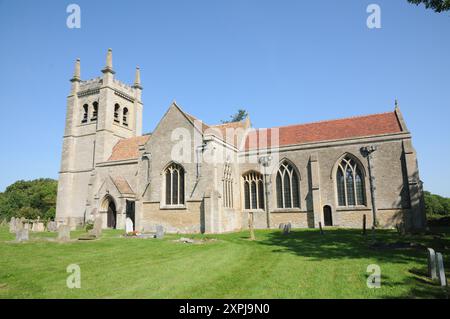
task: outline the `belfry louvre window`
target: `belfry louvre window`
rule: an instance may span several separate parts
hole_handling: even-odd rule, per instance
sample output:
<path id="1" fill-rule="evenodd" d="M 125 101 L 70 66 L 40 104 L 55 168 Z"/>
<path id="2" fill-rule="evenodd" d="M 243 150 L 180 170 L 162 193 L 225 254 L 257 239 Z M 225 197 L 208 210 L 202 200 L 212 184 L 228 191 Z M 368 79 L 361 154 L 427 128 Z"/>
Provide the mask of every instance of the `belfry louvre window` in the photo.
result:
<path id="1" fill-rule="evenodd" d="M 120 122 L 119 117 L 120 106 L 119 104 L 115 104 L 114 109 L 114 122 L 118 123 Z"/>
<path id="2" fill-rule="evenodd" d="M 354 159 L 349 156 L 345 156 L 341 161 L 338 166 L 336 174 L 337 191 L 338 201 L 338 206 L 347 206 L 366 205 L 365 192 L 364 177 L 362 173 L 361 169 L 358 164 Z"/>
<path id="3" fill-rule="evenodd" d="M 88 119 L 88 112 L 89 108 L 88 104 L 84 104 L 83 107 L 83 115 L 81 123 L 86 123 Z"/>
<path id="4" fill-rule="evenodd" d="M 93 111 L 91 119 L 91 121 L 95 121 L 97 120 L 98 112 L 98 102 L 94 102 L 93 105 Z"/>
<path id="5" fill-rule="evenodd" d="M 185 198 L 184 189 L 184 169 L 179 165 L 174 163 L 165 169 L 165 204 L 170 206 L 171 205 L 184 205 Z"/>
<path id="6" fill-rule="evenodd" d="M 232 173 L 232 169 L 231 165 L 227 163 L 224 168 L 223 183 L 223 206 L 226 208 L 232 208 L 233 206 L 233 184 Z"/>
<path id="7" fill-rule="evenodd" d="M 261 174 L 256 172 L 250 172 L 243 176 L 244 184 L 244 209 L 264 209 L 264 202 L 265 200 L 264 195 L 264 191 L 263 178 Z"/>
<path id="8" fill-rule="evenodd" d="M 277 208 L 300 208 L 299 191 L 299 182 L 298 175 L 292 164 L 287 161 L 283 161 L 280 165 L 277 174 L 276 178 Z"/>
<path id="9" fill-rule="evenodd" d="M 128 110 L 129 109 L 125 108 L 123 110 L 123 124 L 124 126 L 128 126 Z"/>

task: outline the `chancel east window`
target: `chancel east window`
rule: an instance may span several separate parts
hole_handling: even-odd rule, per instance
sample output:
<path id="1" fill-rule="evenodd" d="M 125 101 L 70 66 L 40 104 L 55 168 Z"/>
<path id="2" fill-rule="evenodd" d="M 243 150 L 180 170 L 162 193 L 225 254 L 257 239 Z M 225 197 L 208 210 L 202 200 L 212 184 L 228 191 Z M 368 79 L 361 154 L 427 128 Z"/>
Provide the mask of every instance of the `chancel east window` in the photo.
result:
<path id="1" fill-rule="evenodd" d="M 345 156 L 341 161 L 338 166 L 336 174 L 337 191 L 338 201 L 338 206 L 349 206 L 366 205 L 365 192 L 364 177 L 358 163 L 350 156 Z"/>
<path id="2" fill-rule="evenodd" d="M 233 184 L 232 173 L 232 169 L 231 165 L 227 163 L 224 168 L 223 185 L 223 206 L 227 208 L 232 208 L 233 206 Z"/>
<path id="3" fill-rule="evenodd" d="M 169 206 L 184 205 L 185 198 L 184 191 L 184 170 L 182 166 L 178 164 L 174 163 L 167 167 L 164 173 L 165 175 L 165 204 Z"/>
<path id="4" fill-rule="evenodd" d="M 287 161 L 283 161 L 280 166 L 277 173 L 276 181 L 277 208 L 300 208 L 299 189 L 299 180 L 298 175 L 296 171 L 292 165 Z"/>
<path id="5" fill-rule="evenodd" d="M 264 195 L 264 191 L 263 178 L 261 174 L 257 172 L 250 172 L 243 176 L 244 184 L 244 209 L 264 209 L 264 202 L 265 200 Z"/>

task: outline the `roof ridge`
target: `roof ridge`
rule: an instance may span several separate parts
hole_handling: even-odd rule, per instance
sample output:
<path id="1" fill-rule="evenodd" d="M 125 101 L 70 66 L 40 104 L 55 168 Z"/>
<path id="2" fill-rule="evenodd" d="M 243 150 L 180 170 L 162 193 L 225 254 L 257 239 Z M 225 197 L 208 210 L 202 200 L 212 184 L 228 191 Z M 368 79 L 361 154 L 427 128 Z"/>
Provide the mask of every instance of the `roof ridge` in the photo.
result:
<path id="1" fill-rule="evenodd" d="M 323 120 L 305 123 L 291 124 L 282 126 L 278 126 L 270 127 L 271 128 L 281 128 L 297 126 L 308 125 L 318 124 L 320 123 L 333 122 L 343 120 L 355 119 L 367 117 L 396 113 L 393 111 L 386 111 L 388 112 L 372 113 L 374 114 L 359 115 L 341 118 L 334 119 L 328 120 Z M 266 128 L 256 128 L 256 130 L 264 129 L 268 129 Z"/>
<path id="2" fill-rule="evenodd" d="M 245 120 L 241 120 L 243 121 L 238 121 L 225 123 L 210 125 L 212 127 L 224 126 L 227 125 L 239 123 L 237 124 L 243 124 Z"/>

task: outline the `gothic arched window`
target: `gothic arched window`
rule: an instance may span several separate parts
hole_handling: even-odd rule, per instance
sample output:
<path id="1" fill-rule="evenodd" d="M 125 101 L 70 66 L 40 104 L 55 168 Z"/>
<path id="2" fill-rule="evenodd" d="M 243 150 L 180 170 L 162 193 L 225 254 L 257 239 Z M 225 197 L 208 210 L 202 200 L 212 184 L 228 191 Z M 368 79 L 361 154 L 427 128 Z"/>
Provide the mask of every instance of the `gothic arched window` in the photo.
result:
<path id="1" fill-rule="evenodd" d="M 231 164 L 227 163 L 224 168 L 223 183 L 223 206 L 227 208 L 232 208 L 233 206 L 233 186 L 232 169 Z"/>
<path id="2" fill-rule="evenodd" d="M 128 126 L 127 118 L 128 116 L 128 109 L 125 107 L 123 110 L 123 125 Z"/>
<path id="3" fill-rule="evenodd" d="M 277 207 L 280 208 L 300 208 L 299 187 L 299 180 L 298 175 L 295 169 L 292 164 L 285 160 L 281 163 L 277 173 L 276 179 Z"/>
<path id="4" fill-rule="evenodd" d="M 98 110 L 98 102 L 93 102 L 93 111 L 91 121 L 95 121 L 97 120 Z"/>
<path id="5" fill-rule="evenodd" d="M 182 166 L 173 162 L 172 164 L 167 167 L 164 172 L 165 178 L 165 204 L 169 206 L 174 205 L 184 205 L 185 198 L 184 189 L 184 170 Z"/>
<path id="6" fill-rule="evenodd" d="M 358 163 L 350 156 L 345 156 L 338 165 L 336 175 L 336 181 L 338 201 L 338 206 L 349 206 L 366 205 L 364 179 L 364 177 Z"/>
<path id="7" fill-rule="evenodd" d="M 89 108 L 88 104 L 84 104 L 83 107 L 83 115 L 81 123 L 86 123 L 88 119 L 88 114 Z"/>
<path id="8" fill-rule="evenodd" d="M 114 122 L 118 123 L 120 122 L 119 117 L 120 105 L 116 103 L 114 107 Z"/>
<path id="9" fill-rule="evenodd" d="M 264 195 L 264 191 L 263 178 L 261 174 L 256 172 L 249 172 L 243 176 L 244 182 L 244 209 L 264 209 L 265 205 L 264 204 L 265 199 Z"/>

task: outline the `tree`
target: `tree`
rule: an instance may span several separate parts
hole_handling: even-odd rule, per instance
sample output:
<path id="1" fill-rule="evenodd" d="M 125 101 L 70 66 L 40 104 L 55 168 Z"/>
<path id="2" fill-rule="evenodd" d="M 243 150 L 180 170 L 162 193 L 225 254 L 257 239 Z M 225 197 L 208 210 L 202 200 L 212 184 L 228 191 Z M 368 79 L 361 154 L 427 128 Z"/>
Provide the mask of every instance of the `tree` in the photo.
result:
<path id="1" fill-rule="evenodd" d="M 245 119 L 248 115 L 247 111 L 243 109 L 239 109 L 234 115 L 230 116 L 231 119 L 226 121 L 222 120 L 221 122 L 224 124 L 226 123 L 239 122 Z"/>
<path id="2" fill-rule="evenodd" d="M 426 191 L 424 193 L 425 208 L 427 216 L 450 216 L 450 198 L 446 198 Z"/>
<path id="3" fill-rule="evenodd" d="M 36 180 L 28 181 L 21 180 L 14 183 L 7 187 L 4 193 L 0 193 L 0 220 L 4 219 L 8 220 L 12 217 L 24 217 L 28 219 L 34 219 L 38 217 L 42 219 L 53 219 L 55 215 L 57 187 L 57 181 L 52 179 L 45 179 L 41 178 Z"/>
<path id="4" fill-rule="evenodd" d="M 450 10 L 450 0 L 408 0 L 408 2 L 414 4 L 418 5 L 423 3 L 427 9 L 431 8 L 432 9 L 436 12 L 440 13 L 441 12 Z"/>

